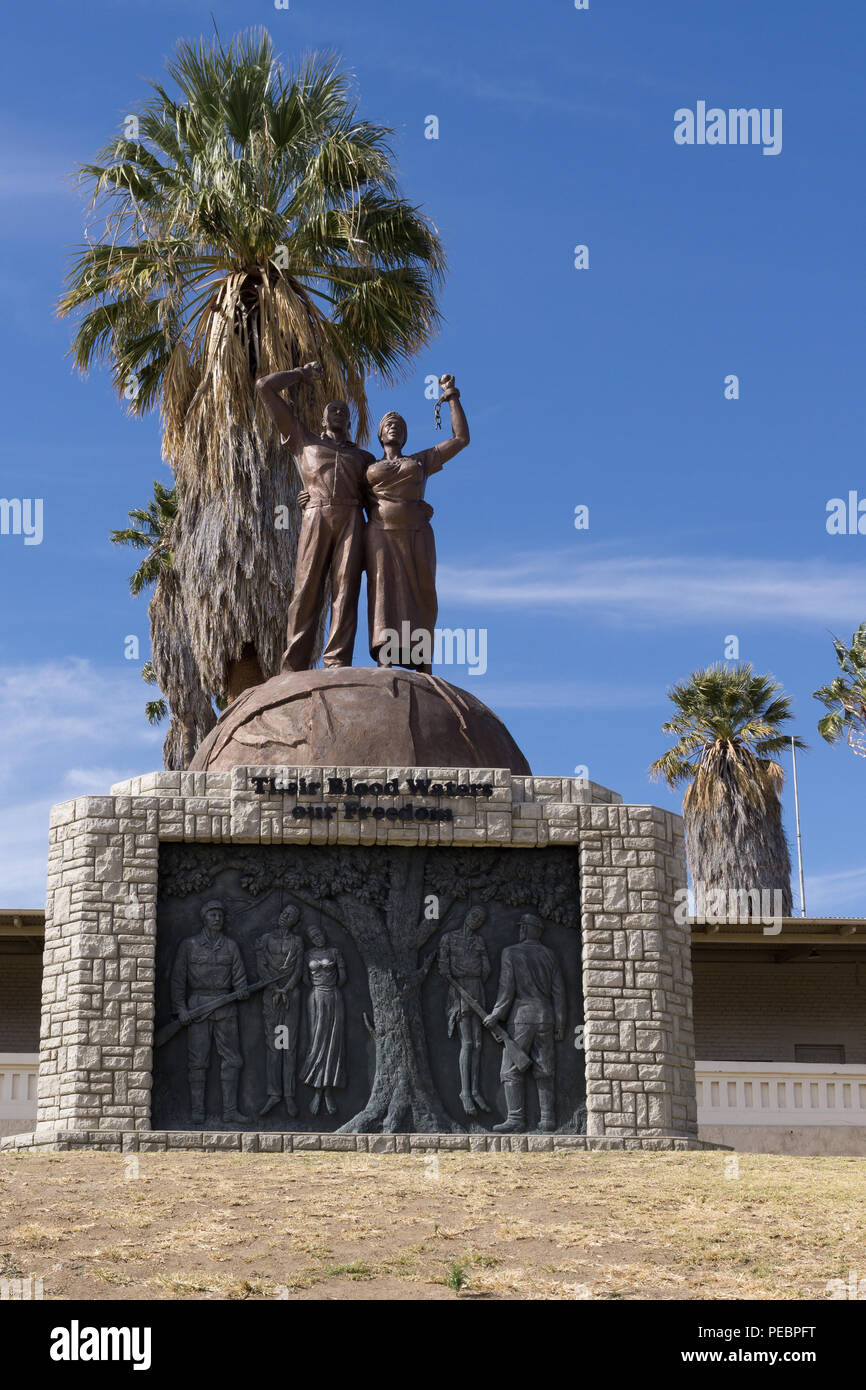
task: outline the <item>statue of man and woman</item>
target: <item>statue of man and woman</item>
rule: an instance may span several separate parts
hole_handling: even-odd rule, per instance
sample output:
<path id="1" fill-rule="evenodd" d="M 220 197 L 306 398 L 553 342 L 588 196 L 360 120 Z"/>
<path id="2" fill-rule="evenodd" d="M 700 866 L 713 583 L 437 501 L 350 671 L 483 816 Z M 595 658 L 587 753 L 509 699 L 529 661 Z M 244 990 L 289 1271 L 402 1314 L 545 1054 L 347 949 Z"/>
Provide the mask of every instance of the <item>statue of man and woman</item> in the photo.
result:
<path id="1" fill-rule="evenodd" d="M 349 408 L 344 401 L 332 401 L 324 408 L 321 436 L 306 427 L 282 392 L 303 382 L 322 378 L 321 366 L 311 362 L 304 367 L 259 378 L 256 389 L 295 459 L 303 486 L 299 499 L 303 508 L 283 670 L 300 671 L 310 668 L 327 579 L 331 586 L 331 623 L 322 663 L 327 668 L 352 666 L 361 575 L 367 571 L 369 651 L 379 666 L 401 665 L 430 673 L 437 613 L 435 541 L 430 521 L 434 509 L 425 501 L 426 480 L 469 444 L 469 430 L 453 375 L 440 377 L 441 402 L 450 406 L 452 436 L 418 453 L 405 454 L 409 430 L 403 417 L 391 410 L 381 420 L 377 434 L 383 451 L 380 459 L 349 440 Z M 395 644 L 395 635 L 411 634 L 411 646 Z"/>

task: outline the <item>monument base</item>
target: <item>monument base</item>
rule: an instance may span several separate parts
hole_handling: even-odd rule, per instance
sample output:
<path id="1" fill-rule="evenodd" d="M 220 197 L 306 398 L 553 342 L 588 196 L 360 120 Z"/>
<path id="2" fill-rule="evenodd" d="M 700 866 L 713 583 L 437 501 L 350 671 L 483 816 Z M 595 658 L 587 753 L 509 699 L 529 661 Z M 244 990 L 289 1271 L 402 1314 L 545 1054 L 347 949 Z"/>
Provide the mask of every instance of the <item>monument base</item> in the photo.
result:
<path id="1" fill-rule="evenodd" d="M 506 767 L 286 765 L 202 772 L 156 773 L 115 786 L 108 797 L 81 797 L 52 809 L 36 1143 L 139 1144 L 303 1149 L 304 1145 L 367 1152 L 374 1142 L 465 1148 L 644 1146 L 697 1143 L 689 926 L 680 911 L 685 874 L 681 818 L 652 806 L 624 806 L 615 793 L 583 780 L 514 775 Z M 203 920 L 217 899 L 229 956 L 242 965 L 212 1025 L 179 1016 L 207 1005 L 209 982 L 194 977 L 206 955 Z M 299 936 L 304 971 L 288 985 L 294 1000 L 268 997 L 268 952 L 282 949 L 277 932 L 286 929 Z M 449 977 L 468 982 L 480 1009 L 498 1010 L 499 1036 L 461 1003 Z M 518 1107 L 525 1129 L 502 1135 L 493 1129 Z M 476 906 L 486 909 L 475 947 L 466 916 Z M 288 1059 L 269 1049 L 279 1028 L 288 1037 Z M 521 967 L 524 955 L 545 963 L 540 977 Z M 542 992 L 520 1003 L 534 977 Z M 287 907 L 296 914 L 292 926 L 279 927 Z"/>
<path id="2" fill-rule="evenodd" d="M 0 1152 L 69 1152 L 87 1150 L 125 1154 L 174 1151 L 269 1153 L 346 1152 L 364 1154 L 395 1154 L 464 1151 L 476 1153 L 550 1153 L 600 1151 L 730 1151 L 728 1146 L 679 1135 L 636 1135 L 610 1139 L 602 1136 L 525 1134 L 505 1135 L 483 1134 L 306 1134 L 291 1132 L 249 1132 L 227 1131 L 202 1132 L 129 1130 L 57 1131 L 40 1134 L 35 1132 L 0 1138 Z"/>

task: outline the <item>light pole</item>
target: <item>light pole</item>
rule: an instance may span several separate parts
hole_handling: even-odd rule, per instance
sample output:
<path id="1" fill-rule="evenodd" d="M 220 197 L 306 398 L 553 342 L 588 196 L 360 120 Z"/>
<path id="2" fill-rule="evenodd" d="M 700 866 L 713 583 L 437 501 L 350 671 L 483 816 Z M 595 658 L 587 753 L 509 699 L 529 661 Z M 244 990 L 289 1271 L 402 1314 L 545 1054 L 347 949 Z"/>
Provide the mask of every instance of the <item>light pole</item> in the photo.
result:
<path id="1" fill-rule="evenodd" d="M 793 776 L 797 846 L 801 903 L 801 918 L 806 916 L 803 862 L 800 823 L 795 738 L 791 736 L 793 768 Z"/>

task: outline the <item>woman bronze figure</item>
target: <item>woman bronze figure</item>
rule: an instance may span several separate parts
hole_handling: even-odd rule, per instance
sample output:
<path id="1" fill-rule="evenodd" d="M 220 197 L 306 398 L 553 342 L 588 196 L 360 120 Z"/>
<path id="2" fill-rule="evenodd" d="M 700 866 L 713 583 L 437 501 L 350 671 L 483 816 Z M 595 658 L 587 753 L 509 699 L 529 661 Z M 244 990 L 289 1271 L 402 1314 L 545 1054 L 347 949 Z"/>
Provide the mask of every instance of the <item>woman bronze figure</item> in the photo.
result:
<path id="1" fill-rule="evenodd" d="M 426 481 L 470 442 L 467 422 L 452 375 L 440 377 L 441 402 L 449 402 L 453 437 L 413 455 L 404 455 L 408 432 L 405 420 L 397 412 L 388 412 L 379 424 L 378 436 L 385 454 L 367 467 L 366 475 L 368 522 L 365 539 L 370 654 L 379 666 L 399 665 L 430 674 L 437 613 L 435 541 L 430 521 L 434 509 L 424 500 Z"/>

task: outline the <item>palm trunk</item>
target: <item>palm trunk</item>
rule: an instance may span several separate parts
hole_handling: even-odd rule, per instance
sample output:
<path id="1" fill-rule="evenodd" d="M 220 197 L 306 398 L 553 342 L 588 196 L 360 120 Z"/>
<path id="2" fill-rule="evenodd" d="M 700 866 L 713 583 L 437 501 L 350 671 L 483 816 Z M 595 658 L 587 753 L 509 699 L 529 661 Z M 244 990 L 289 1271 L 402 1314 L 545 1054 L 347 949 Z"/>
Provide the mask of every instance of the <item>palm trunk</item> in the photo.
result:
<path id="1" fill-rule="evenodd" d="M 789 851 L 782 822 L 781 805 L 777 796 L 768 796 L 765 809 L 761 811 L 742 800 L 726 805 L 721 811 L 703 812 L 684 805 L 687 854 L 693 885 L 702 884 L 705 892 L 722 889 L 725 893 L 780 892 L 783 917 L 792 914 L 791 871 Z"/>

